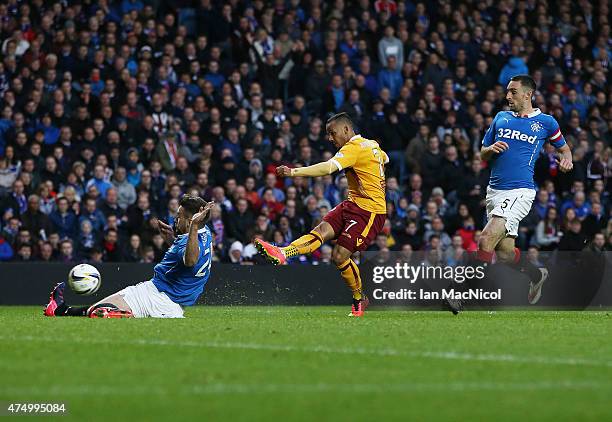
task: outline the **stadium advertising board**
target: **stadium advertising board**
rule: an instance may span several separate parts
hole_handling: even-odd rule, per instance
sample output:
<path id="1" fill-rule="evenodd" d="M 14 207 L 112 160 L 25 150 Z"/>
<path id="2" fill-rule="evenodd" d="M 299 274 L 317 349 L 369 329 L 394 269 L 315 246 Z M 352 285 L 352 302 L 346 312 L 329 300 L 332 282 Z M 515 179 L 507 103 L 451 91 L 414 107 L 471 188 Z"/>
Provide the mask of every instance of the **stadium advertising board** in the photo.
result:
<path id="1" fill-rule="evenodd" d="M 446 298 L 460 298 L 465 301 L 466 309 L 494 309 L 502 307 L 529 307 L 533 309 L 590 309 L 612 306 L 612 253 L 587 251 L 579 252 L 556 252 L 550 253 L 540 252 L 539 263 L 549 269 L 549 276 L 542 289 L 542 296 L 533 307 L 527 300 L 528 280 L 525 275 L 503 264 L 495 263 L 489 266 L 467 264 L 460 259 L 451 263 L 448 259 L 442 260 L 432 252 L 415 252 L 408 257 L 397 253 L 365 252 L 359 265 L 365 293 L 369 296 L 371 310 L 400 307 L 440 310 Z M 211 274 L 211 279 L 198 303 L 206 305 L 340 305 L 346 302 L 346 287 L 338 277 L 336 268 L 332 265 L 300 266 L 297 272 L 295 265 L 275 267 L 270 265 L 247 266 L 223 264 L 216 264 Z M 49 279 L 63 280 L 70 269 L 70 265 L 58 264 L 29 265 L 26 273 L 23 264 L 3 264 L 3 279 L 21 279 L 21 283 L 3 283 L 0 305 L 40 305 L 48 295 Z M 138 280 L 144 280 L 152 274 L 152 264 L 98 264 L 103 281 L 99 291 L 90 298 L 102 298 Z M 80 298 L 76 294 L 72 302 Z"/>

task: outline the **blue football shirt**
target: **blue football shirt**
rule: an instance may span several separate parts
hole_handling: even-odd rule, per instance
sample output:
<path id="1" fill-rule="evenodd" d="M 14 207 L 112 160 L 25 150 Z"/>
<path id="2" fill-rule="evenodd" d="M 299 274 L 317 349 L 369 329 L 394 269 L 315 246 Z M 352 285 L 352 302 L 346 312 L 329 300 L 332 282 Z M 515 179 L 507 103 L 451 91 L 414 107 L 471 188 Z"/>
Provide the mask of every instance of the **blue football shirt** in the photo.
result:
<path id="1" fill-rule="evenodd" d="M 152 281 L 159 291 L 166 293 L 172 301 L 184 306 L 189 306 L 194 304 L 203 291 L 205 285 L 209 279 L 212 260 L 212 234 L 207 226 L 198 231 L 198 237 L 200 253 L 197 263 L 191 267 L 184 265 L 184 256 L 188 239 L 188 234 L 179 235 L 165 254 L 161 262 L 154 267 L 154 275 Z"/>
<path id="2" fill-rule="evenodd" d="M 550 115 L 542 113 L 539 109 L 535 109 L 531 114 L 522 116 L 510 111 L 501 111 L 495 117 L 491 125 L 485 134 L 482 142 L 482 146 L 489 146 L 498 141 L 505 141 L 509 147 L 506 151 L 493 155 L 490 161 L 491 165 L 491 175 L 489 185 L 492 189 L 506 190 L 522 188 L 536 189 L 533 177 L 535 163 L 545 142 L 549 141 L 555 148 L 559 148 L 566 144 L 556 120 Z"/>

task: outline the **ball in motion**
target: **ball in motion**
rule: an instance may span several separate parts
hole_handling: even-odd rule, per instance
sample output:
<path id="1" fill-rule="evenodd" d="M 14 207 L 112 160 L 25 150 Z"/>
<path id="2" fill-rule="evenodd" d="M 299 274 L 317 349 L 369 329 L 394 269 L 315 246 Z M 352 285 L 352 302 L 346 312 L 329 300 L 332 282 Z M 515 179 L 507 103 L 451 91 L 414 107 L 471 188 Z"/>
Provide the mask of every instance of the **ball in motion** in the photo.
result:
<path id="1" fill-rule="evenodd" d="M 98 291 L 101 284 L 101 276 L 98 270 L 94 266 L 87 264 L 79 264 L 72 268 L 68 276 L 68 284 L 75 293 L 82 295 L 90 295 Z"/>

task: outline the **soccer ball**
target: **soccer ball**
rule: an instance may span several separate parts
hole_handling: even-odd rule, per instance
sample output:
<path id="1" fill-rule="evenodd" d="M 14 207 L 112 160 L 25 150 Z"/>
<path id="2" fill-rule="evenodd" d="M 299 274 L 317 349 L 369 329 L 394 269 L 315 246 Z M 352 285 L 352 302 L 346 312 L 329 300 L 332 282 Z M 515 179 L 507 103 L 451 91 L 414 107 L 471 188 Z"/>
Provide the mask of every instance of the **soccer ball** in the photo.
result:
<path id="1" fill-rule="evenodd" d="M 101 284 L 101 276 L 98 270 L 94 266 L 87 264 L 79 264 L 71 269 L 68 276 L 68 283 L 74 292 L 81 295 L 90 295 L 98 291 Z"/>

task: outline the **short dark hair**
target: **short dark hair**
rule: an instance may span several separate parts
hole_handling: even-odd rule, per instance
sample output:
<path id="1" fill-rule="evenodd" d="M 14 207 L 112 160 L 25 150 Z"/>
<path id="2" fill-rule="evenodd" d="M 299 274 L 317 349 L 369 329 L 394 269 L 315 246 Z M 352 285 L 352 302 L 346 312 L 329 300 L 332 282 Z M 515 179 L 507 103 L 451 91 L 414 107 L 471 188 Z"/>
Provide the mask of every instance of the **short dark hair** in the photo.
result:
<path id="1" fill-rule="evenodd" d="M 349 115 L 345 112 L 341 112 L 332 116 L 327 120 L 327 124 L 329 124 L 337 122 L 343 123 L 347 125 L 351 128 L 355 128 L 352 120 Z"/>
<path id="2" fill-rule="evenodd" d="M 200 208 L 206 206 L 206 201 L 198 196 L 188 195 L 190 194 L 184 194 L 179 201 L 179 205 L 183 207 L 183 208 L 189 215 L 193 215 L 199 212 Z"/>
<path id="3" fill-rule="evenodd" d="M 511 78 L 511 81 L 515 81 L 520 82 L 520 84 L 524 87 L 526 87 L 534 92 L 537 88 L 537 86 L 535 81 L 530 75 L 524 74 L 520 74 L 522 75 L 516 75 Z"/>

